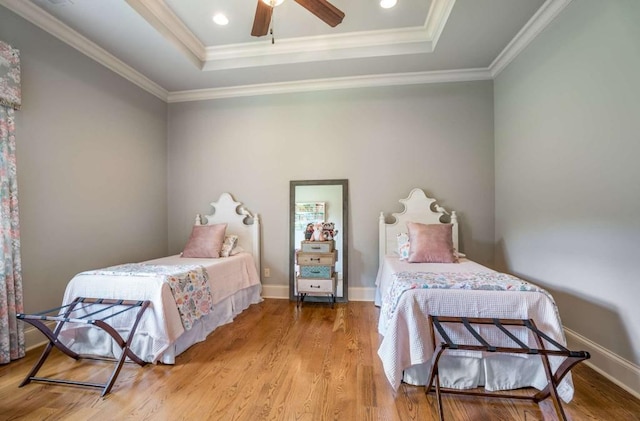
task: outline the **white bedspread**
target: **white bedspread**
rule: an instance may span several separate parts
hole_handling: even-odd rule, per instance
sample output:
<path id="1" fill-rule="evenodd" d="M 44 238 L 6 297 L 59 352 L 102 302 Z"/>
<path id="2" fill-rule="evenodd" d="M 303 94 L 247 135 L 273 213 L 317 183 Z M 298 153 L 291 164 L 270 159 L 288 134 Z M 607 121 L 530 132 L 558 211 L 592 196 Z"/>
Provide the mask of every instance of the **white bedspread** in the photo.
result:
<path id="1" fill-rule="evenodd" d="M 163 281 L 162 277 L 137 276 L 90 275 L 81 273 L 77 275 L 68 283 L 62 303 L 67 304 L 77 297 L 126 299 L 124 300 L 150 300 L 151 304 L 140 321 L 132 347 L 133 352 L 144 360 L 150 362 L 162 361 L 162 353 L 182 335 L 185 331 L 169 285 Z M 162 265 L 202 265 L 208 273 L 214 311 L 217 304 L 223 302 L 237 292 L 261 284 L 251 253 L 241 253 L 232 257 L 215 259 L 197 258 L 183 258 L 178 255 L 147 261 L 142 263 Z M 114 350 L 111 338 L 91 326 L 67 324 L 60 338 L 78 353 L 101 355 L 112 355 Z M 125 337 L 135 318 L 135 311 L 129 311 L 108 321 Z"/>
<path id="2" fill-rule="evenodd" d="M 430 338 L 431 330 L 427 320 L 429 314 L 445 316 L 534 319 L 539 329 L 561 344 L 566 343 L 559 316 L 555 304 L 548 294 L 535 292 L 444 289 L 413 289 L 405 292 L 398 301 L 397 308 L 388 318 L 383 317 L 387 311 L 381 311 L 378 330 L 383 337 L 378 352 L 388 379 L 395 391 L 402 380 L 410 384 L 423 385 L 427 383 L 433 349 Z M 439 362 L 442 386 L 453 388 L 472 388 L 482 384 L 489 390 L 505 390 L 531 386 L 540 389 L 544 388 L 547 382 L 539 356 L 492 354 L 481 355 L 447 351 Z M 409 271 L 440 272 L 493 272 L 492 270 L 466 259 L 456 264 L 419 264 L 400 261 L 396 256 L 387 256 L 379 272 L 377 282 L 381 298 L 387 292 L 395 272 Z M 561 398 L 567 402 L 573 398 L 573 387 L 571 378 L 568 374 L 558 388 Z M 496 345 L 513 346 L 508 343 L 499 343 L 505 337 L 489 327 L 480 333 Z M 556 357 L 549 359 L 554 370 L 563 359 Z M 530 345 L 535 348 L 535 343 L 530 339 Z"/>

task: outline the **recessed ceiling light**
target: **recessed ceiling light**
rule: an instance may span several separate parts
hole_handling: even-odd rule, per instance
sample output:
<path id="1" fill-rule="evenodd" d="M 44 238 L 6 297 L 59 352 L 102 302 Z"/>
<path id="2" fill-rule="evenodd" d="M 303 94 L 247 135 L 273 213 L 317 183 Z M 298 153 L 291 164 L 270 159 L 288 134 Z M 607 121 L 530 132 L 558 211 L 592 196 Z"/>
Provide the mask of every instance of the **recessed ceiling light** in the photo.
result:
<path id="1" fill-rule="evenodd" d="M 386 9 L 394 7 L 397 3 L 397 0 L 381 0 L 380 3 L 380 5 L 381 7 Z"/>
<path id="2" fill-rule="evenodd" d="M 284 0 L 262 0 L 263 2 L 264 3 L 270 6 L 274 7 L 279 5 L 283 3 Z"/>
<path id="3" fill-rule="evenodd" d="M 223 14 L 222 13 L 218 13 L 213 16 L 213 20 L 216 24 L 221 25 L 223 26 L 228 24 L 229 22 L 228 18 Z"/>

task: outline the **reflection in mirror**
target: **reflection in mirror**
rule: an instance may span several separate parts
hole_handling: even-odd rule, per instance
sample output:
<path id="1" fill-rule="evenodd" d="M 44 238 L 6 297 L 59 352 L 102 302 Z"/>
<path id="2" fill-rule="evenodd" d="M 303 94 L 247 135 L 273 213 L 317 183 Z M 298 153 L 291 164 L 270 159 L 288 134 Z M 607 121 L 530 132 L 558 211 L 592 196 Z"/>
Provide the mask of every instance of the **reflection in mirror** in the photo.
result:
<path id="1" fill-rule="evenodd" d="M 290 300 L 298 300 L 298 294 L 296 277 L 301 271 L 296 259 L 296 252 L 302 248 L 303 241 L 307 241 L 311 232 L 307 232 L 307 225 L 321 222 L 334 222 L 335 244 L 336 250 L 334 268 L 336 279 L 335 295 L 336 301 L 347 302 L 347 285 L 348 263 L 347 253 L 348 215 L 348 185 L 347 180 L 299 180 L 290 182 Z M 304 301 L 326 301 L 327 294 L 309 294 Z"/>

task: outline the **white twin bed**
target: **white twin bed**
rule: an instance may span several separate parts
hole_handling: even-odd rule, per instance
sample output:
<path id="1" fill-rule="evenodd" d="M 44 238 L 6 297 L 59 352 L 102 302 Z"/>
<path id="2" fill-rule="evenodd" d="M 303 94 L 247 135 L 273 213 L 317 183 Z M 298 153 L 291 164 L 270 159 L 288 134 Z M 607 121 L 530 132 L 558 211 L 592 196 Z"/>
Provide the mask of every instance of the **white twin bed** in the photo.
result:
<path id="1" fill-rule="evenodd" d="M 540 330 L 562 345 L 566 343 L 557 309 L 552 297 L 543 289 L 489 269 L 460 255 L 455 263 L 411 263 L 401 258 L 398 248 L 398 236 L 407 233 L 407 222 L 426 224 L 451 223 L 452 246 L 458 251 L 458 229 L 455 211 L 450 214 L 439 206 L 420 189 L 413 189 L 408 198 L 399 201 L 405 206 L 404 212 L 392 214 L 396 221 L 387 225 L 382 213 L 379 222 L 380 265 L 376 283 L 376 305 L 380 306 L 379 333 L 383 336 L 378 351 L 388 380 L 395 390 L 402 381 L 414 385 L 425 385 L 429 382 L 430 365 L 434 351 L 431 342 L 431 329 L 427 315 L 513 319 L 533 319 Z M 523 354 L 502 354 L 465 351 L 450 351 L 441 357 L 439 363 L 440 383 L 444 388 L 465 389 L 483 386 L 490 391 L 532 387 L 543 389 L 548 383 L 540 357 Z M 558 385 L 558 393 L 566 403 L 573 398 L 573 386 L 570 374 Z M 480 328 L 481 334 L 499 346 L 513 346 L 503 343 L 505 335 L 498 335 L 492 327 Z M 515 335 L 535 348 L 533 337 L 524 329 Z M 469 341 L 469 333 L 463 329 L 453 332 L 453 340 Z M 554 371 L 562 361 L 562 357 L 550 357 L 551 366 Z"/>
<path id="2" fill-rule="evenodd" d="M 64 296 L 63 305 L 68 304 L 76 297 L 134 300 L 148 300 L 152 303 L 142 316 L 130 349 L 145 362 L 174 364 L 177 356 L 195 343 L 203 341 L 216 327 L 232 322 L 235 317 L 252 304 L 261 302 L 260 263 L 260 222 L 258 214 L 253 215 L 227 193 L 223 193 L 217 202 L 210 203 L 214 209 L 213 214 L 205 216 L 207 225 L 226 224 L 225 238 L 235 240 L 229 244 L 228 257 L 210 258 L 173 256 L 77 274 L 68 284 Z M 120 347 L 101 329 L 85 324 L 66 324 L 59 338 L 76 353 L 119 358 Z M 134 312 L 126 312 L 111 319 L 110 324 L 126 339 L 135 317 Z M 187 269 L 185 278 L 176 278 L 173 269 Z M 190 277 L 199 281 L 201 285 L 186 284 Z M 196 219 L 196 226 L 203 224 L 200 215 Z M 176 284 L 167 283 L 167 276 L 171 277 Z"/>

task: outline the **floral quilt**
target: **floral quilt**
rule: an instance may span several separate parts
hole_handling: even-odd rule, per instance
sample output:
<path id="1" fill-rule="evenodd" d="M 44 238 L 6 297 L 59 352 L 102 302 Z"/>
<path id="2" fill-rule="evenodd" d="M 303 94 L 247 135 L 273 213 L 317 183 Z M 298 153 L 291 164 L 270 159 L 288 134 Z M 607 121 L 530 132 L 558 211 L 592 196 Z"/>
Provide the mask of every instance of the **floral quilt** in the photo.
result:
<path id="1" fill-rule="evenodd" d="M 390 320 L 395 312 L 399 301 L 403 293 L 412 289 L 450 289 L 473 290 L 502 291 L 526 291 L 543 293 L 553 300 L 550 294 L 542 288 L 511 275 L 497 272 L 412 272 L 406 271 L 394 273 L 394 278 L 387 295 L 383 298 L 381 311 L 385 312 L 386 320 Z"/>
<path id="2" fill-rule="evenodd" d="M 185 330 L 190 330 L 196 320 L 210 312 L 213 308 L 213 304 L 208 275 L 204 267 L 199 265 L 156 265 L 140 263 L 131 263 L 85 272 L 81 275 L 102 275 L 148 277 L 162 278 L 164 282 L 168 283 L 174 297 Z"/>

